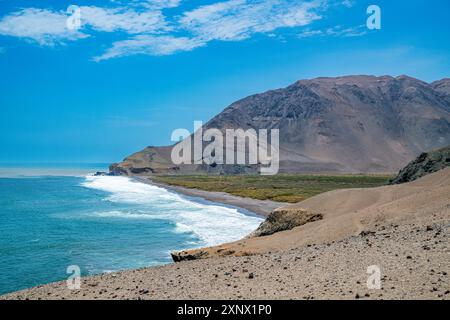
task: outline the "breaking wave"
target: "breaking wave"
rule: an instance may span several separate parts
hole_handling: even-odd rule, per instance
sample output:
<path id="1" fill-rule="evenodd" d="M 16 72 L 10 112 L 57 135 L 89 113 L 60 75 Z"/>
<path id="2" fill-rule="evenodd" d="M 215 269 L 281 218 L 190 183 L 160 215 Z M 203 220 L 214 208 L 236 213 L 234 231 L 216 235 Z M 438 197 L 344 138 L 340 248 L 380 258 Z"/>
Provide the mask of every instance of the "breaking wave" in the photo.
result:
<path id="1" fill-rule="evenodd" d="M 244 213 L 237 209 L 211 203 L 202 203 L 156 186 L 138 182 L 126 177 L 102 176 L 87 176 L 82 184 L 85 187 L 100 190 L 110 194 L 104 200 L 118 203 L 134 205 L 124 210 L 99 211 L 91 213 L 97 217 L 104 218 L 133 219 L 151 219 L 166 220 L 172 222 L 174 226 L 172 233 L 191 233 L 197 236 L 201 241 L 201 245 L 209 246 L 237 240 L 252 232 L 262 222 L 261 218 Z"/>

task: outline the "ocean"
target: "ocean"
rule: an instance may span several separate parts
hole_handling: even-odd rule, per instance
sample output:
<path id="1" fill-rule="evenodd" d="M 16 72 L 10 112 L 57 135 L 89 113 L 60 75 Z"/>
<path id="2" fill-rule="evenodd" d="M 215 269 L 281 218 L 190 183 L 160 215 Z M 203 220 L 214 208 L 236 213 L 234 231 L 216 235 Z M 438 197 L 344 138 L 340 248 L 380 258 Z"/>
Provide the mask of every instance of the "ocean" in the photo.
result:
<path id="1" fill-rule="evenodd" d="M 101 169 L 77 168 L 44 169 L 34 168 L 18 169 L 10 167 L 0 169 L 0 294 L 6 293 L 38 285 L 68 279 L 67 268 L 74 265 L 80 267 L 82 276 L 171 263 L 170 251 L 214 245 L 239 239 L 255 229 L 263 219 L 243 210 L 177 194 L 162 188 L 137 182 L 126 177 L 93 176 L 88 174 Z"/>

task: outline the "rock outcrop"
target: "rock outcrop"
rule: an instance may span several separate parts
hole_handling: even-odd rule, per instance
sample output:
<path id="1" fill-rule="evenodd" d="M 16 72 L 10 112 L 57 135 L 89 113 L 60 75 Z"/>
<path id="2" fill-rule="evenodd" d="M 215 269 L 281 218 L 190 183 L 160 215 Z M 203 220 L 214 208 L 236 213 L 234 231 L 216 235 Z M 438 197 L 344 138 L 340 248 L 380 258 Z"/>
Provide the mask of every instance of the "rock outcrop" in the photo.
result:
<path id="1" fill-rule="evenodd" d="M 398 175 L 390 181 L 390 184 L 398 184 L 413 181 L 421 177 L 426 175 L 443 169 L 450 166 L 450 146 L 425 153 L 420 154 L 417 158 L 400 171 Z"/>
<path id="2" fill-rule="evenodd" d="M 277 232 L 289 230 L 307 223 L 319 220 L 323 218 L 323 215 L 319 213 L 314 213 L 304 209 L 298 208 L 294 208 L 285 207 L 274 210 L 267 218 L 249 237 L 257 237 L 271 235 Z"/>
<path id="3" fill-rule="evenodd" d="M 274 210 L 257 229 L 244 239 L 249 239 L 272 235 L 278 232 L 290 230 L 308 223 L 320 220 L 324 217 L 322 214 L 299 208 L 292 208 L 288 206 L 280 208 Z M 170 253 L 174 262 L 189 261 L 191 260 L 204 259 L 212 256 L 223 257 L 231 255 L 242 255 L 240 256 L 250 255 L 249 253 L 243 252 L 238 253 L 234 250 L 224 249 L 219 247 L 213 252 L 207 249 L 198 249 L 184 250 Z"/>
<path id="4" fill-rule="evenodd" d="M 177 262 L 195 260 L 200 259 L 207 255 L 207 252 L 199 250 L 195 251 L 183 251 L 171 252 L 171 256 L 174 262 Z"/>

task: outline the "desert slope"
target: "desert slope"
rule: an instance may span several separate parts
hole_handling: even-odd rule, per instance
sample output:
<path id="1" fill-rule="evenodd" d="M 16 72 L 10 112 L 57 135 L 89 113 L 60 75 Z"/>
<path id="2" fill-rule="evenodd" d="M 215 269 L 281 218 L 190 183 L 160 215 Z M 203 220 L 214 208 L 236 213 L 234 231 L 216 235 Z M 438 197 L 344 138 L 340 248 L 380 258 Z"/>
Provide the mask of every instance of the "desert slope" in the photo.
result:
<path id="1" fill-rule="evenodd" d="M 247 238 L 236 242 L 215 247 L 180 252 L 175 254 L 177 260 L 232 255 L 242 256 L 256 254 L 261 254 L 273 251 L 284 251 L 307 245 L 325 243 L 343 239 L 347 237 L 369 231 L 381 225 L 391 224 L 417 223 L 424 225 L 434 219 L 450 221 L 450 168 L 446 168 L 410 183 L 365 189 L 349 189 L 332 191 L 313 197 L 302 202 L 284 207 L 293 210 L 298 210 L 302 215 L 304 211 L 314 215 L 320 214 L 323 219 L 316 220 L 286 231 L 278 232 L 268 236 Z"/>

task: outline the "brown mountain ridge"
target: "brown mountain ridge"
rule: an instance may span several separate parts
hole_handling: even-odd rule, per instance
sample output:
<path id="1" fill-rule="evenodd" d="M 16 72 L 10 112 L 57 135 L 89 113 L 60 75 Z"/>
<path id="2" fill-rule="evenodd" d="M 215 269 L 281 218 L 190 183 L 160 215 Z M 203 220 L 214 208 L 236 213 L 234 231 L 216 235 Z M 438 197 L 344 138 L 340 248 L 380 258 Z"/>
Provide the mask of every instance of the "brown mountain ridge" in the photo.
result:
<path id="1" fill-rule="evenodd" d="M 308 80 L 301 80 L 287 87 L 249 96 L 232 104 L 204 125 L 204 129 L 211 128 L 225 129 L 229 128 L 280 129 L 280 173 L 326 172 L 396 172 L 422 152 L 450 145 L 450 79 L 446 78 L 432 83 L 428 83 L 408 76 L 366 76 L 362 75 L 331 78 L 319 78 Z M 198 174 L 206 172 L 220 174 L 252 173 L 257 169 L 251 166 L 193 165 L 174 165 L 170 158 L 172 146 L 165 147 L 149 147 L 128 157 L 123 162 L 110 166 L 111 173 L 132 175 L 147 174 Z"/>

